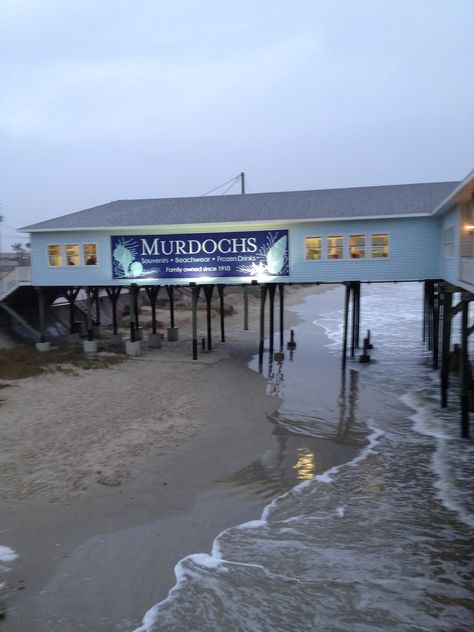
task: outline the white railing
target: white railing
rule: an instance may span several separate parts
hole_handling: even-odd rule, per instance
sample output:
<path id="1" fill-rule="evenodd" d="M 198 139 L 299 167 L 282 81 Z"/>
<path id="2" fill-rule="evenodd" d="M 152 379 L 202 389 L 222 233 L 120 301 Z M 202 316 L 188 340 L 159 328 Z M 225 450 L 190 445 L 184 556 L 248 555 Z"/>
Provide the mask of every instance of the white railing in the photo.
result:
<path id="1" fill-rule="evenodd" d="M 7 297 L 10 294 L 19 286 L 27 286 L 31 285 L 31 266 L 16 266 L 14 269 L 4 275 L 0 279 L 0 301 Z"/>

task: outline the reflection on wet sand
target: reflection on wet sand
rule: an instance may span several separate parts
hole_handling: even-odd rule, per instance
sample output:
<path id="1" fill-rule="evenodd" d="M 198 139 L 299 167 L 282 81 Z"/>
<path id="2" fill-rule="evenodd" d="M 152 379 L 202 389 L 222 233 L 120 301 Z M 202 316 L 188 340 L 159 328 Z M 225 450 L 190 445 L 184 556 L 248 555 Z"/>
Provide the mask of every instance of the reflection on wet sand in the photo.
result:
<path id="1" fill-rule="evenodd" d="M 356 418 L 358 395 L 358 371 L 350 370 L 347 377 L 342 375 L 340 392 L 337 401 L 337 416 L 331 423 L 318 416 L 316 409 L 313 416 L 307 413 L 304 417 L 277 411 L 269 415 L 269 419 L 274 425 L 273 435 L 275 439 L 273 446 L 248 465 L 222 480 L 216 481 L 214 485 L 220 488 L 233 489 L 237 494 L 244 493 L 254 498 L 270 498 L 287 491 L 304 480 L 309 480 L 326 470 L 328 466 L 346 462 L 348 447 L 353 448 L 360 440 L 359 429 Z M 285 381 L 285 362 L 270 362 L 268 366 L 268 391 L 277 398 Z M 289 393 L 285 392 L 285 405 L 289 406 Z"/>

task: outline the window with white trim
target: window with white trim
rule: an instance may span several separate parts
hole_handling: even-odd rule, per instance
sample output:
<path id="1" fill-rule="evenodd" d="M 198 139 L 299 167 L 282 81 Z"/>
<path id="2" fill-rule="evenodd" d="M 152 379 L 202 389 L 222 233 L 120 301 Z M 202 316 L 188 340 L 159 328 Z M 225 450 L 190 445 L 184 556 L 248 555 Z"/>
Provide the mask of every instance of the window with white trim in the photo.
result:
<path id="1" fill-rule="evenodd" d="M 97 252 L 97 248 L 96 244 L 90 243 L 86 244 L 83 244 L 83 255 L 84 265 L 89 266 L 94 266 L 98 265 Z"/>
<path id="2" fill-rule="evenodd" d="M 65 247 L 66 265 L 71 266 L 80 266 L 80 259 L 79 244 L 67 244 Z"/>
<path id="3" fill-rule="evenodd" d="M 343 236 L 327 236 L 327 259 L 343 259 L 343 246 L 344 240 Z"/>
<path id="4" fill-rule="evenodd" d="M 305 238 L 305 260 L 310 261 L 321 260 L 322 256 L 322 237 L 315 237 L 311 236 Z"/>
<path id="5" fill-rule="evenodd" d="M 389 238 L 388 234 L 372 234 L 371 239 L 371 258 L 387 258 L 389 253 Z"/>
<path id="6" fill-rule="evenodd" d="M 366 239 L 365 235 L 349 235 L 349 250 L 351 259 L 361 259 L 365 258 L 366 254 Z"/>
<path id="7" fill-rule="evenodd" d="M 53 245 L 47 245 L 48 259 L 48 264 L 55 267 L 63 265 L 62 259 L 61 246 L 57 244 Z"/>
<path id="8" fill-rule="evenodd" d="M 442 237 L 443 255 L 445 257 L 454 257 L 454 226 L 448 226 L 443 229 Z"/>

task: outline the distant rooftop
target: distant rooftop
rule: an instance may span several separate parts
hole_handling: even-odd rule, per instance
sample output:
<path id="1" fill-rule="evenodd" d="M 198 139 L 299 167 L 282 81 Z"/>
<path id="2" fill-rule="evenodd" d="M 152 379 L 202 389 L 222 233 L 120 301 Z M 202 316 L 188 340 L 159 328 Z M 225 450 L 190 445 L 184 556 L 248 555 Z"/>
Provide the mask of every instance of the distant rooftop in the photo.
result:
<path id="1" fill-rule="evenodd" d="M 430 215 L 458 186 L 460 182 L 437 182 L 412 184 L 281 192 L 218 196 L 127 200 L 119 200 L 27 226 L 20 230 L 27 232 L 57 230 L 100 228 L 193 225 L 212 223 L 319 220 L 328 219 L 348 219 L 419 215 Z"/>

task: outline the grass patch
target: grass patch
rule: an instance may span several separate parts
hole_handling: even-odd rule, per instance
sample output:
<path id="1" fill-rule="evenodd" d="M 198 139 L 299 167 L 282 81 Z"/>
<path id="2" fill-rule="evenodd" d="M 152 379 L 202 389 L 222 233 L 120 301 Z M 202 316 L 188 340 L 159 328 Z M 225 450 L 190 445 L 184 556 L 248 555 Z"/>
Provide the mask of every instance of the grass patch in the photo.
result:
<path id="1" fill-rule="evenodd" d="M 57 371 L 66 374 L 74 374 L 79 369 L 87 370 L 104 368 L 122 363 L 126 360 L 126 356 L 115 354 L 85 354 L 81 348 L 68 346 L 58 346 L 47 352 L 40 352 L 30 346 L 18 346 L 11 349 L 0 350 L 0 379 L 7 380 L 23 379 L 48 372 Z"/>

